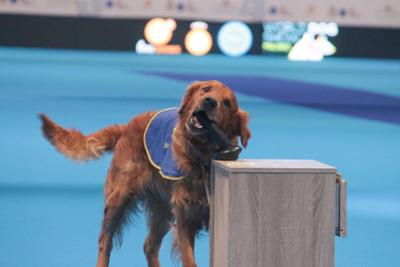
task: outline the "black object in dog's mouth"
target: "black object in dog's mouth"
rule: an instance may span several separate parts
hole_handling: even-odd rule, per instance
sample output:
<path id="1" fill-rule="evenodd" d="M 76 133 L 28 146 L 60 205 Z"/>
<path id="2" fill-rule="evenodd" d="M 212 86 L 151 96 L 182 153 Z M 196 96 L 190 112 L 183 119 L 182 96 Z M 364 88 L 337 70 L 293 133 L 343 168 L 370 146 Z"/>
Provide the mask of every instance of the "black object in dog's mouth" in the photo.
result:
<path id="1" fill-rule="evenodd" d="M 236 160 L 238 157 L 242 149 L 236 145 L 231 145 L 229 138 L 222 132 L 214 121 L 209 119 L 205 111 L 197 111 L 193 113 L 193 122 L 196 127 L 202 127 L 199 129 L 207 131 L 213 142 L 219 145 L 220 149 L 213 154 L 213 159 L 222 160 Z"/>

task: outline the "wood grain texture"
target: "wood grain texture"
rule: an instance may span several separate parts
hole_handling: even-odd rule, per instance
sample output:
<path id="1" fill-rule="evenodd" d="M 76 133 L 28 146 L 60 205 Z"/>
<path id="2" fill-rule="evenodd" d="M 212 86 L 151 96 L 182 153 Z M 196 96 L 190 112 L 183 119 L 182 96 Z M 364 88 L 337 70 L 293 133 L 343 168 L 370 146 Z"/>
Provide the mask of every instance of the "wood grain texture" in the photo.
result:
<path id="1" fill-rule="evenodd" d="M 331 173 L 332 167 L 326 165 L 326 173 L 321 164 L 315 164 L 317 172 L 313 168 L 309 161 L 304 168 L 297 162 L 291 170 L 287 172 L 285 167 L 278 174 L 275 162 L 270 162 L 264 166 L 258 165 L 260 172 L 252 171 L 247 173 L 247 167 L 239 172 L 236 166 L 234 171 L 215 163 L 212 182 L 213 186 L 212 217 L 213 223 L 211 237 L 212 249 L 211 266 L 220 267 L 333 267 L 334 261 L 335 205 L 335 173 Z M 293 168 L 301 172 L 292 172 Z M 272 172 L 267 173 L 270 167 Z"/>
<path id="2" fill-rule="evenodd" d="M 229 187 L 228 174 L 222 170 L 215 170 L 215 175 L 212 176 L 211 183 L 211 202 L 210 217 L 211 222 L 210 225 L 210 234 L 213 238 L 210 238 L 211 246 L 211 256 L 210 258 L 211 262 L 211 266 L 229 266 L 227 261 L 228 257 L 229 239 L 229 228 L 225 227 L 229 224 L 229 209 L 219 208 L 220 207 L 230 207 L 229 198 Z M 219 255 L 215 258 L 214 255 Z M 216 179 L 214 178 L 219 177 Z"/>

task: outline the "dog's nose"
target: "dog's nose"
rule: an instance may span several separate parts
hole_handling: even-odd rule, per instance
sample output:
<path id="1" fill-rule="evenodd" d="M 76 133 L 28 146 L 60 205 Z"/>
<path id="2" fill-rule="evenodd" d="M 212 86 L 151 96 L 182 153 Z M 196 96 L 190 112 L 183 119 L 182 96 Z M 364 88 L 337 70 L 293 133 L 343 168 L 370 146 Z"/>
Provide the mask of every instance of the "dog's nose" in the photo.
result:
<path id="1" fill-rule="evenodd" d="M 214 98 L 208 97 L 206 97 L 203 101 L 203 103 L 204 105 L 209 107 L 212 108 L 216 108 L 217 106 L 217 102 Z"/>

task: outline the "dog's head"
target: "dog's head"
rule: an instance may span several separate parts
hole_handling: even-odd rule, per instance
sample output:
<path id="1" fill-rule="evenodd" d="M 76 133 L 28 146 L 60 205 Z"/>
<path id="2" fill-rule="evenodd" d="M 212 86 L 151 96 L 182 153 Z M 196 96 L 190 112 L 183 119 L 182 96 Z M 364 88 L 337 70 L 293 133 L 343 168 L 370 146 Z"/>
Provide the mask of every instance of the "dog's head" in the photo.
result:
<path id="1" fill-rule="evenodd" d="M 215 122 L 224 133 L 231 139 L 234 139 L 238 135 L 241 139 L 241 143 L 245 148 L 251 135 L 248 126 L 248 114 L 238 107 L 236 97 L 232 90 L 222 83 L 214 80 L 212 81 L 194 82 L 188 87 L 179 111 L 181 121 L 184 125 L 185 131 L 194 139 L 207 139 L 207 131 L 195 116 L 192 114 L 197 111 L 204 111 L 211 120 Z"/>

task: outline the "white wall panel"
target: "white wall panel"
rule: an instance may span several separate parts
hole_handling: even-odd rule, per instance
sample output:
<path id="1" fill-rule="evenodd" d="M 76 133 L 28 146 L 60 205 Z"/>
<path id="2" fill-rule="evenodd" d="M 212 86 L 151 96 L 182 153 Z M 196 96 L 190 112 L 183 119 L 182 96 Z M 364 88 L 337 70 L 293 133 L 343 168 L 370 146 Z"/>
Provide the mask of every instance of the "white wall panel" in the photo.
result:
<path id="1" fill-rule="evenodd" d="M 116 17 L 133 18 L 142 18 L 159 16 L 186 19 L 201 19 L 213 21 L 220 21 L 236 19 L 251 22 L 258 22 L 268 20 L 322 21 L 332 21 L 344 25 L 388 27 L 400 27 L 400 0 L 270 0 L 141 0 L 0 0 L 0 13 L 53 15 L 74 16 Z"/>

